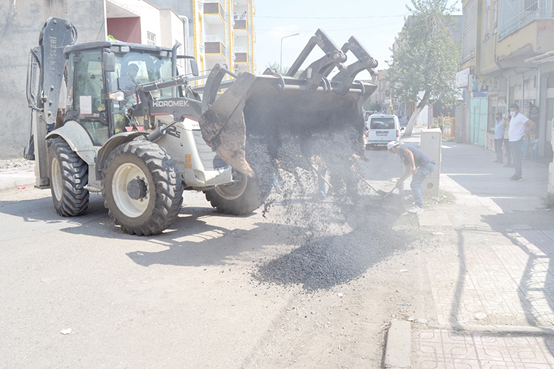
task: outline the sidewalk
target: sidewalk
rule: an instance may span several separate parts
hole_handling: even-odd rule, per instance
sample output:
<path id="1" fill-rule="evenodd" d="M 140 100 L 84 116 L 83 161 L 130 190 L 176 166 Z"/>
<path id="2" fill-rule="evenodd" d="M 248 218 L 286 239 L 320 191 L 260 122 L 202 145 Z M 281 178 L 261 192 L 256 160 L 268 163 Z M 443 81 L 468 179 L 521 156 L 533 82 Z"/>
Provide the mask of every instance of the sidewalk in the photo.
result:
<path id="1" fill-rule="evenodd" d="M 412 367 L 417 368 L 554 368 L 554 211 L 547 211 L 543 203 L 547 187 L 548 165 L 527 160 L 523 165 L 523 182 L 508 181 L 515 169 L 492 163 L 495 153 L 472 145 L 445 142 L 443 146 L 441 189 L 452 193 L 456 198 L 455 203 L 434 205 L 418 215 L 421 230 L 432 234 L 431 250 L 422 259 L 422 284 L 432 294 L 432 303 L 424 306 L 426 324 L 412 324 Z"/>
<path id="2" fill-rule="evenodd" d="M 35 182 L 34 165 L 34 161 L 30 161 L 25 159 L 12 159 L 10 160 L 0 160 L 0 192 L 20 187 L 33 187 Z"/>

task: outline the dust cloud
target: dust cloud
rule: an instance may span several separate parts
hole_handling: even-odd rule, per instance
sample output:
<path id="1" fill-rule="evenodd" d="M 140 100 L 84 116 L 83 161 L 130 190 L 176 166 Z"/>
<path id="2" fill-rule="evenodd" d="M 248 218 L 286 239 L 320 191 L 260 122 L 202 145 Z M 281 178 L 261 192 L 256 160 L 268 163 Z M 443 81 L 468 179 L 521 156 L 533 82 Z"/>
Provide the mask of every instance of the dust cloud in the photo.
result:
<path id="1" fill-rule="evenodd" d="M 283 285 L 300 285 L 307 291 L 326 289 L 345 283 L 362 276 L 367 269 L 386 258 L 413 241 L 407 234 L 394 228 L 395 219 L 401 214 L 400 203 L 385 207 L 382 198 L 374 193 L 359 179 L 354 170 L 365 162 L 362 139 L 350 125 L 341 129 L 335 128 L 299 137 L 288 133 L 282 133 L 273 137 L 249 137 L 246 149 L 247 159 L 257 176 L 263 194 L 269 194 L 263 209 L 264 216 L 272 222 L 294 226 L 288 235 L 283 238 L 283 244 L 298 245 L 293 251 L 273 260 L 260 262 L 253 274 L 254 278 L 262 283 L 273 283 Z M 389 204 L 399 200 L 398 195 L 386 199 Z M 327 193 L 320 193 L 323 188 Z"/>

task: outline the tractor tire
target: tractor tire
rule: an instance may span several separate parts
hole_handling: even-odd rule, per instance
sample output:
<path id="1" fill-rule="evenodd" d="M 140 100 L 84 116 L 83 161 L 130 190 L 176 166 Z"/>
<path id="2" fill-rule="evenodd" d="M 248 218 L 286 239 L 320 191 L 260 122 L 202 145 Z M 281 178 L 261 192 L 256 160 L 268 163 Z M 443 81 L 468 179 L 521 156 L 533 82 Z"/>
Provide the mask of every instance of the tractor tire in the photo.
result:
<path id="1" fill-rule="evenodd" d="M 52 196 L 55 209 L 60 216 L 67 217 L 79 216 L 87 211 L 89 200 L 89 191 L 84 188 L 88 183 L 88 164 L 81 159 L 71 148 L 67 142 L 61 136 L 53 139 L 48 140 L 48 171 Z"/>
<path id="2" fill-rule="evenodd" d="M 257 179 L 247 176 L 234 170 L 234 177 L 240 179 L 229 185 L 223 185 L 217 186 L 213 189 L 205 192 L 205 197 L 218 212 L 226 214 L 239 215 L 243 215 L 251 213 L 262 205 L 268 194 L 262 193 L 258 184 Z"/>
<path id="3" fill-rule="evenodd" d="M 171 158 L 166 150 L 154 143 L 144 140 L 134 140 L 119 146 L 111 152 L 102 171 L 103 197 L 110 216 L 126 233 L 140 235 L 150 235 L 159 234 L 169 226 L 177 217 L 183 201 L 183 185 Z"/>

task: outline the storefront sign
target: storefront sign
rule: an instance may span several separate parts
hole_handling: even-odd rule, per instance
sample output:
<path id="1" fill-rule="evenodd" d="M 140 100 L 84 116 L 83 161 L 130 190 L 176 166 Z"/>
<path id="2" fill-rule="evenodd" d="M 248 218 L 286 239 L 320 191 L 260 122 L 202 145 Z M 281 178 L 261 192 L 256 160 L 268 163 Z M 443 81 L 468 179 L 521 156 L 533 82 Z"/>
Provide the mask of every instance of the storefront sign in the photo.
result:
<path id="1" fill-rule="evenodd" d="M 463 88 L 468 87 L 468 83 L 470 72 L 470 68 L 467 68 L 463 70 L 456 73 L 456 88 Z"/>

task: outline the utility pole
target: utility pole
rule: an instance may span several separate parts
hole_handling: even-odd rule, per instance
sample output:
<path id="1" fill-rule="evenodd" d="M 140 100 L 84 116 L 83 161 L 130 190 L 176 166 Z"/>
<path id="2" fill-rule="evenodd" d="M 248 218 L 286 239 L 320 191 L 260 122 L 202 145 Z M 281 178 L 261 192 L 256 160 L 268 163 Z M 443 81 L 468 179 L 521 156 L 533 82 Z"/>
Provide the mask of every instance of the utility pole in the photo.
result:
<path id="1" fill-rule="evenodd" d="M 282 57 L 283 39 L 299 35 L 301 33 L 297 33 L 282 37 L 281 40 L 280 58 L 280 62 L 279 66 L 281 70 L 280 69 L 281 74 L 283 72 Z"/>

